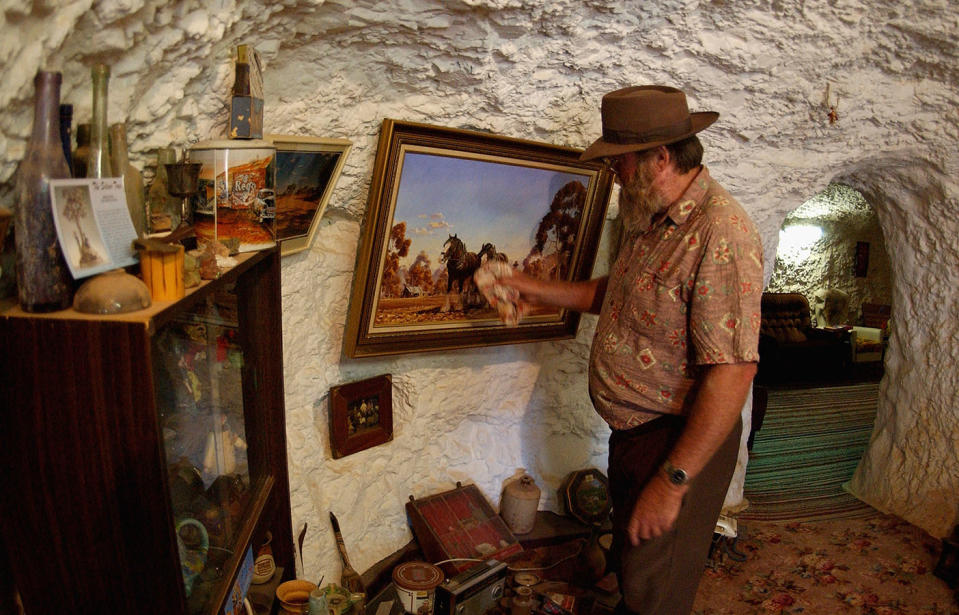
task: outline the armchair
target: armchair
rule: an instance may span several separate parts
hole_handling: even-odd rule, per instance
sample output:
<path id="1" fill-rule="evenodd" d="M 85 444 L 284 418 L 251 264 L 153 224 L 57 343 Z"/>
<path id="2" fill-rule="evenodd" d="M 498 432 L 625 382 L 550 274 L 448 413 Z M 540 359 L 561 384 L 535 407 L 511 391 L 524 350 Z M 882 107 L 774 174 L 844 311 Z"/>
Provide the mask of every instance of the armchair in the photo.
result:
<path id="1" fill-rule="evenodd" d="M 812 326 L 809 301 L 800 293 L 767 293 L 762 295 L 759 350 L 760 360 L 758 368 L 757 381 L 766 383 L 819 380 L 833 380 L 846 374 L 851 358 L 848 330 L 842 329 L 819 329 Z"/>

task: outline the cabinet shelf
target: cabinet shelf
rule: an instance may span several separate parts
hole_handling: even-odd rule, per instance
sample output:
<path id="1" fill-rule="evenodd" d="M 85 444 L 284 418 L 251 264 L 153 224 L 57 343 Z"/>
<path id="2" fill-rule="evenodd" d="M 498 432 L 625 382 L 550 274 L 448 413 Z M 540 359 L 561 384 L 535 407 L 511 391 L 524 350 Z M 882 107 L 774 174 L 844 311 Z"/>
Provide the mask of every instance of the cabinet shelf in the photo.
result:
<path id="1" fill-rule="evenodd" d="M 212 615 L 231 607 L 231 594 L 249 550 L 256 551 L 269 534 L 277 568 L 293 573 L 293 555 L 286 454 L 278 249 L 241 255 L 237 265 L 176 301 L 156 302 L 145 310 L 121 315 L 88 315 L 69 310 L 47 314 L 26 314 L 14 306 L 0 312 L 0 461 L 0 511 L 5 521 L 0 530 L 15 582 L 28 613 L 44 613 L 63 606 L 76 613 L 172 613 Z"/>

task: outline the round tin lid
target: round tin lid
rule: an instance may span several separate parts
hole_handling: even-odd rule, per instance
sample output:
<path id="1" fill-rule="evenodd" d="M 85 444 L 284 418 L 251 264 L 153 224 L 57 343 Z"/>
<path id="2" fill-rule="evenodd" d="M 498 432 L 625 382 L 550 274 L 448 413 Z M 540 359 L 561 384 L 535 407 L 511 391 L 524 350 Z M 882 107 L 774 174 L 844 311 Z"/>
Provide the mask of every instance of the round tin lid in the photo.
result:
<path id="1" fill-rule="evenodd" d="M 432 590 L 442 582 L 444 577 L 442 570 L 436 566 L 425 562 L 418 562 L 414 561 L 401 564 L 395 567 L 392 573 L 393 582 L 403 589 L 415 591 L 425 591 Z"/>
<path id="2" fill-rule="evenodd" d="M 513 579 L 515 584 L 520 587 L 530 587 L 539 583 L 539 577 L 532 573 L 526 572 L 519 572 L 514 575 Z"/>
<path id="3" fill-rule="evenodd" d="M 188 150 L 223 149 L 275 149 L 275 145 L 271 142 L 265 140 L 253 139 L 221 139 L 219 140 L 212 140 L 200 141 L 189 146 Z"/>

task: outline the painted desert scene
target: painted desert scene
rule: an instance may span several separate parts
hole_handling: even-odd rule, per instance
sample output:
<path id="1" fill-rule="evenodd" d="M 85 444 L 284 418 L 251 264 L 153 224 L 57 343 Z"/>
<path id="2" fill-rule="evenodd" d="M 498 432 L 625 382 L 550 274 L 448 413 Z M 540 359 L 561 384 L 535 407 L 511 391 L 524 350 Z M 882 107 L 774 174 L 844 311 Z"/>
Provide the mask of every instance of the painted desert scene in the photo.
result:
<path id="1" fill-rule="evenodd" d="M 330 185 L 331 178 L 341 155 L 340 152 L 288 151 L 278 151 L 276 157 L 276 232 L 277 240 L 282 240 L 308 235 L 324 196 Z"/>

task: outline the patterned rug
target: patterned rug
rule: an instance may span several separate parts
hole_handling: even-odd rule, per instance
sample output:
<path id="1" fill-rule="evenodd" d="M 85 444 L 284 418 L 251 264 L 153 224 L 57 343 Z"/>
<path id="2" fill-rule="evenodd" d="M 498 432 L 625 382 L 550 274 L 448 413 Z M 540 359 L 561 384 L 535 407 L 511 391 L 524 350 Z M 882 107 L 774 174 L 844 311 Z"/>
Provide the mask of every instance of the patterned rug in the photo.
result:
<path id="1" fill-rule="evenodd" d="M 769 389 L 767 409 L 761 429 L 756 432 L 745 477 L 744 495 L 750 506 L 738 515 L 740 520 L 819 520 L 870 516 L 872 509 L 843 490 L 843 484 L 851 478 L 870 438 L 878 404 L 878 382 L 856 384 L 802 389 Z"/>
<path id="2" fill-rule="evenodd" d="M 732 548 L 733 557 L 716 548 L 700 585 L 693 611 L 694 615 L 728 615 L 772 613 L 815 615 L 922 615 L 959 614 L 959 608 L 947 583 L 932 574 L 940 553 L 940 542 L 914 526 L 895 517 L 874 512 L 870 518 L 804 522 L 740 521 L 739 538 Z M 737 551 L 745 555 L 745 561 L 735 561 Z"/>

